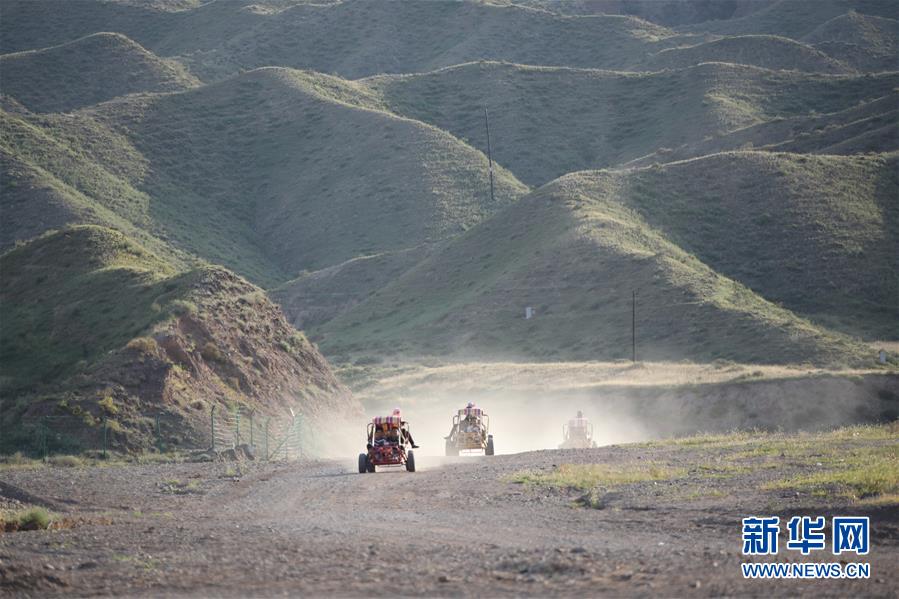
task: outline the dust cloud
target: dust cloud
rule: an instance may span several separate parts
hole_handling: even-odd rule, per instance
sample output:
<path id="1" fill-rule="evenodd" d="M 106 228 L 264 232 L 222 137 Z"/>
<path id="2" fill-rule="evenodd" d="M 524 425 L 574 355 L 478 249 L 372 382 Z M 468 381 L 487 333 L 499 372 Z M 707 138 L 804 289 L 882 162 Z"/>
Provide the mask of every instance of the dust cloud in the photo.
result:
<path id="1" fill-rule="evenodd" d="M 323 457 L 353 457 L 365 449 L 365 426 L 371 417 L 388 414 L 399 406 L 419 448 L 415 455 L 423 457 L 445 456 L 445 438 L 449 433 L 455 412 L 471 400 L 488 414 L 497 455 L 558 448 L 562 441 L 562 426 L 581 409 L 594 427 L 594 438 L 598 446 L 660 439 L 702 433 L 716 433 L 744 430 L 818 431 L 849 425 L 891 421 L 899 417 L 899 375 L 827 375 L 706 382 L 702 384 L 631 385 L 616 379 L 612 384 L 577 387 L 565 383 L 554 389 L 553 378 L 522 382 L 520 375 L 508 380 L 479 380 L 475 371 L 468 377 L 456 370 L 452 376 L 439 379 L 429 374 L 399 384 L 383 384 L 374 391 L 360 395 L 366 416 L 328 424 L 327 442 L 317 443 L 316 453 Z M 506 382 L 510 390 L 499 389 Z"/>

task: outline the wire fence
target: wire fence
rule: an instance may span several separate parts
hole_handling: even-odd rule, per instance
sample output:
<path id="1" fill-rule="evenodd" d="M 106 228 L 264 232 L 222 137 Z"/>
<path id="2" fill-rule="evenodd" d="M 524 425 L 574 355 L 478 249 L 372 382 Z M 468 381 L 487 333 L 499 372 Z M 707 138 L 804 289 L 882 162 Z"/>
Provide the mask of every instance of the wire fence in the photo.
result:
<path id="1" fill-rule="evenodd" d="M 294 460 L 307 454 L 311 439 L 301 414 L 281 417 L 262 415 L 240 409 L 227 409 L 214 406 L 206 418 L 199 421 L 194 418 L 189 423 L 184 416 L 163 412 L 151 413 L 129 418 L 126 426 L 117 418 L 110 416 L 99 417 L 84 413 L 80 414 L 49 415 L 34 419 L 24 419 L 13 427 L 4 427 L 0 431 L 0 453 L 21 453 L 46 459 L 52 455 L 93 454 L 105 458 L 112 452 L 140 448 L 161 453 L 180 451 L 209 451 L 217 453 L 240 449 L 244 454 L 263 460 Z"/>

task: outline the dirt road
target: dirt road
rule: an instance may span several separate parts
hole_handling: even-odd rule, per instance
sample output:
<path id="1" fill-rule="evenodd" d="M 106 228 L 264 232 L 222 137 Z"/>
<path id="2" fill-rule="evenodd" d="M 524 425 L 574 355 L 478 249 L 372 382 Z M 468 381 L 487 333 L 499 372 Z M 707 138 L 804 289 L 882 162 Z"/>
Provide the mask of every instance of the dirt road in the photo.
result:
<path id="1" fill-rule="evenodd" d="M 0 474 L 0 496 L 46 506 L 69 519 L 73 528 L 51 531 L 22 531 L 0 535 L 0 591 L 23 596 L 72 595 L 183 595 L 230 596 L 300 594 L 388 595 L 544 594 L 610 596 L 833 595 L 895 596 L 899 587 L 899 510 L 895 507 L 842 507 L 799 492 L 758 490 L 771 468 L 701 480 L 704 492 L 697 495 L 692 473 L 679 480 L 633 483 L 599 495 L 596 507 L 579 507 L 577 490 L 518 484 L 509 479 L 520 471 L 547 472 L 560 463 L 638 464 L 643 459 L 693 472 L 700 457 L 689 449 L 660 446 L 615 446 L 591 450 L 543 451 L 489 458 L 419 459 L 420 472 L 355 473 L 352 461 L 244 465 L 239 476 L 233 464 L 176 464 L 6 471 Z M 871 579 L 792 582 L 744 581 L 740 573 L 740 519 L 747 515 L 843 514 L 872 517 Z M 816 561 L 838 561 L 826 551 Z"/>

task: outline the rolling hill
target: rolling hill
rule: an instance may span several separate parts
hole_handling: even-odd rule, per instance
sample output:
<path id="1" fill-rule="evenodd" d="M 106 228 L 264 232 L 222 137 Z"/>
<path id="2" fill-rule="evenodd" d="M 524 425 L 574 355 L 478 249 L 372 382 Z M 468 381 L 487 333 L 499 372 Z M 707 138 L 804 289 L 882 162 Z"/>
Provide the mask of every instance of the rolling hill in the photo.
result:
<path id="1" fill-rule="evenodd" d="M 861 70 L 883 70 L 883 37 L 855 36 L 849 45 L 839 40 L 847 36 L 838 22 L 832 31 L 824 26 L 830 19 L 851 18 L 855 9 L 876 28 L 899 16 L 889 2 L 874 0 L 833 0 L 808 2 L 630 3 L 548 3 L 525 6 L 515 2 L 459 2 L 447 0 L 421 2 L 348 0 L 343 2 L 267 1 L 238 0 L 230 2 L 184 3 L 139 3 L 92 0 L 75 5 L 35 1 L 8 2 L 5 7 L 0 47 L 5 52 L 32 50 L 71 41 L 101 31 L 116 31 L 128 36 L 158 55 L 179 60 L 206 81 L 222 80 L 243 71 L 268 66 L 286 66 L 356 78 L 379 74 L 421 72 L 477 60 L 504 61 L 523 64 L 585 68 L 647 70 L 647 58 L 669 48 L 684 48 L 654 60 L 670 65 L 687 66 L 716 60 L 777 69 L 804 67 L 816 72 L 844 71 L 846 62 Z M 836 41 L 825 39 L 814 49 L 802 44 L 804 37 L 832 34 Z"/>
<path id="2" fill-rule="evenodd" d="M 27 108 L 36 112 L 66 112 L 132 93 L 149 92 L 181 91 L 199 85 L 199 81 L 187 72 L 181 64 L 174 61 L 161 59 L 123 35 L 115 33 L 97 33 L 72 42 L 40 50 L 28 51 L 0 56 L 3 93 L 13 96 Z"/>
<path id="3" fill-rule="evenodd" d="M 484 62 L 461 65 L 424 74 L 373 77 L 359 81 L 379 94 L 393 111 L 435 125 L 485 150 L 483 106 L 490 106 L 493 157 L 528 185 L 539 185 L 570 171 L 611 166 L 650 154 L 660 148 L 673 148 L 775 119 L 846 110 L 861 102 L 889 95 L 899 82 L 899 73 L 864 76 L 833 76 L 774 71 L 714 62 L 685 69 L 653 73 L 633 73 L 539 67 Z"/>
<path id="4" fill-rule="evenodd" d="M 722 35 L 767 34 L 776 35 L 798 40 L 811 33 L 823 24 L 832 19 L 851 12 L 859 12 L 867 15 L 896 19 L 899 15 L 899 9 L 896 4 L 890 0 L 832 0 L 821 2 L 814 0 L 779 0 L 760 9 L 736 18 L 698 23 L 680 28 L 684 32 L 701 32 Z"/>
<path id="5" fill-rule="evenodd" d="M 892 71 L 899 70 L 899 58 L 896 53 L 899 49 L 899 14 L 894 15 L 893 19 L 850 12 L 833 18 L 824 23 L 805 36 L 804 41 L 813 44 L 819 49 L 833 56 L 840 56 L 843 61 L 860 70 L 871 71 Z"/>
<path id="6" fill-rule="evenodd" d="M 381 288 L 390 283 L 426 257 L 432 246 L 420 246 L 412 248 L 359 257 L 334 266 L 306 273 L 269 291 L 269 296 L 281 305 L 289 321 L 299 329 L 308 329 L 322 325 L 355 306 Z"/>
<path id="7" fill-rule="evenodd" d="M 807 361 L 817 364 L 858 363 L 873 359 L 861 345 L 788 311 L 790 306 L 842 327 L 880 331 L 897 321 L 892 297 L 896 294 L 896 229 L 890 203 L 896 196 L 895 159 L 779 156 L 762 152 L 715 156 L 662 168 L 575 173 L 553 181 L 451 243 L 354 308 L 314 331 L 325 349 L 335 354 L 365 351 L 480 357 L 485 355 L 536 359 L 619 359 L 630 355 L 630 291 L 638 289 L 638 354 L 644 360 L 728 360 L 776 363 Z M 524 307 L 534 306 L 537 317 L 525 321 Z M 722 273 L 752 282 L 749 288 Z M 778 298 L 785 308 L 767 300 L 765 294 Z"/>
<path id="8" fill-rule="evenodd" d="M 628 167 L 677 161 L 731 150 L 748 149 L 788 152 L 800 154 L 860 154 L 899 151 L 899 92 L 894 91 L 885 97 L 862 103 L 846 110 L 828 114 L 775 119 L 718 136 L 713 136 L 675 148 L 665 148 L 628 163 Z"/>
<path id="9" fill-rule="evenodd" d="M 755 66 L 772 70 L 782 70 L 801 71 L 808 73 L 827 73 L 834 74 L 851 72 L 853 69 L 831 58 L 827 54 L 808 45 L 786 38 L 769 35 L 747 35 L 728 37 L 688 46 L 669 48 L 652 55 L 644 66 L 649 70 L 659 70 L 665 68 L 684 68 L 706 62 L 722 62 Z"/>
<path id="10" fill-rule="evenodd" d="M 897 339 L 899 80 L 896 3 L 883 0 L 569 1 L 238 0 L 223 2 L 188 0 L 8 0 L 0 18 L 0 245 L 3 256 L 3 324 L 0 390 L 36 401 L 33 415 L 64 399 L 89 407 L 107 387 L 134 418 L 160 397 L 191 420 L 190 393 L 210 402 L 245 401 L 281 410 L 276 387 L 298 393 L 309 382 L 325 405 L 341 395 L 325 365 L 259 290 L 281 304 L 289 322 L 307 329 L 330 355 L 353 358 L 380 355 L 563 360 L 621 359 L 630 357 L 630 293 L 638 289 L 638 355 L 641 359 L 799 363 L 835 367 L 870 363 L 870 350 L 858 339 Z M 490 195 L 483 108 L 489 108 L 496 195 Z"/>
<path id="11" fill-rule="evenodd" d="M 896 209 L 899 196 L 899 153 L 870 156 L 805 156 L 781 153 L 740 152 L 719 154 L 632 171 L 617 199 L 640 214 L 653 228 L 721 274 L 741 282 L 765 298 L 828 327 L 872 338 L 899 335 L 899 235 L 899 213 Z M 597 194 L 604 190 L 604 179 L 598 176 Z M 595 193 L 583 183 L 580 189 L 591 196 Z"/>
<path id="12" fill-rule="evenodd" d="M 7 114 L 3 148 L 40 172 L 61 180 L 111 216 L 97 223 L 142 230 L 145 238 L 162 239 L 179 250 L 233 269 L 266 286 L 288 280 L 304 270 L 315 270 L 368 254 L 397 250 L 443 239 L 465 230 L 528 191 L 502 167 L 496 171 L 496 201 L 491 204 L 486 176 L 487 158 L 441 130 L 377 109 L 377 99 L 356 84 L 325 76 L 275 68 L 253 71 L 223 82 L 176 94 L 139 95 L 113 101 L 68 117 L 35 117 Z M 5 239 L 24 238 L 15 231 L 7 231 Z"/>
<path id="13" fill-rule="evenodd" d="M 50 233 L 0 255 L 4 284 L 0 297 L 4 313 L 4 333 L 0 350 L 0 379 L 5 397 L 18 397 L 13 405 L 5 403 L 2 414 L 4 430 L 9 431 L 22 418 L 33 420 L 44 415 L 72 415 L 91 427 L 105 414 L 117 422 L 112 429 L 133 448 L 149 426 L 147 414 L 161 412 L 182 422 L 185 431 L 205 429 L 209 405 L 225 407 L 237 405 L 274 415 L 296 407 L 313 419 L 326 413 L 339 414 L 356 409 L 345 388 L 341 386 L 318 351 L 285 321 L 279 309 L 257 288 L 222 268 L 209 266 L 182 272 L 114 230 L 93 226 L 77 226 Z"/>

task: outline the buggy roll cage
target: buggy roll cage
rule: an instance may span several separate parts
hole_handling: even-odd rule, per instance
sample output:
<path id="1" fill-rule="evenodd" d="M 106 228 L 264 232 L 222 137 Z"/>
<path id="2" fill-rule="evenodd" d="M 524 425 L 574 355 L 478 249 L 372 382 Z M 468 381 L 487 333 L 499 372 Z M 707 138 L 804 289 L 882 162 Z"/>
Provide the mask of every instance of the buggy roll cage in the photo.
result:
<path id="1" fill-rule="evenodd" d="M 578 428 L 583 428 L 586 432 L 586 438 L 593 439 L 593 423 L 587 423 L 582 427 L 575 427 Z M 570 435 L 571 429 L 570 424 L 563 424 L 563 438 L 566 440 L 570 439 Z"/>

